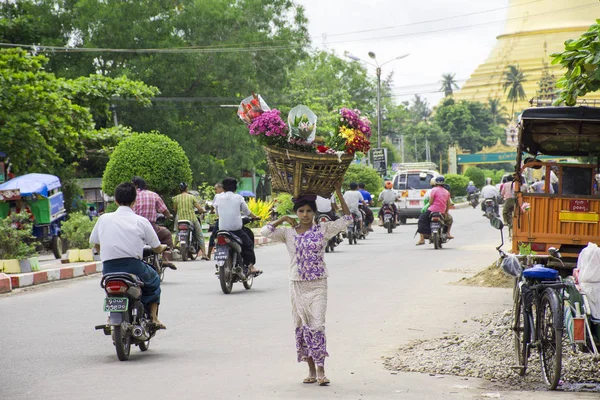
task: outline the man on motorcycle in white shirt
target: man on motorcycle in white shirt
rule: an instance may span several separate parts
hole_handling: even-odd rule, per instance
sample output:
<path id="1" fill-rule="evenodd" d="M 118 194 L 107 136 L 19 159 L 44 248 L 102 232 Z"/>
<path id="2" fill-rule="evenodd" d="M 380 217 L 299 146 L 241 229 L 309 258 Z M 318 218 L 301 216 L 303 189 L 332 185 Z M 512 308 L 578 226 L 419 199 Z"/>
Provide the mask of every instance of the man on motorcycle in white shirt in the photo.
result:
<path id="1" fill-rule="evenodd" d="M 361 232 L 363 228 L 363 222 L 362 215 L 358 206 L 365 203 L 363 196 L 358 190 L 358 184 L 354 182 L 351 182 L 349 190 L 346 190 L 343 196 L 345 201 L 349 208 L 352 214 L 356 217 L 359 222 L 359 225 Z"/>
<path id="2" fill-rule="evenodd" d="M 492 183 L 491 178 L 486 178 L 486 186 L 483 187 L 481 191 L 481 196 L 484 200 L 481 204 L 481 208 L 485 213 L 485 200 L 490 199 L 494 200 L 494 204 L 496 215 L 499 215 L 499 208 L 498 199 L 500 195 L 498 190 Z"/>
<path id="3" fill-rule="evenodd" d="M 395 202 L 397 197 L 396 193 L 392 189 L 393 185 L 391 181 L 385 181 L 385 189 L 379 194 L 378 201 L 382 202 L 382 206 L 380 209 L 378 217 L 380 221 L 380 226 L 384 225 L 383 224 L 383 215 L 382 210 L 384 205 L 388 205 L 393 209 L 395 223 L 398 224 L 398 215 L 397 208 Z"/>

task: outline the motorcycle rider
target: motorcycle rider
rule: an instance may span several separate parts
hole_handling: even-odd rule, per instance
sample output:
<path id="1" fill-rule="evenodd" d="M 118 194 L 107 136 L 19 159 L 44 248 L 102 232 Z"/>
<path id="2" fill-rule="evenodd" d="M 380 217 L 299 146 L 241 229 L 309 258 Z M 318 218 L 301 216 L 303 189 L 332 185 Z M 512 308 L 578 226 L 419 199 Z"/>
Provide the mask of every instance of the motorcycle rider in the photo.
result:
<path id="1" fill-rule="evenodd" d="M 502 195 L 504 200 L 503 213 L 503 218 L 506 225 L 509 225 L 509 223 L 512 218 L 515 206 L 514 187 L 514 178 L 512 174 L 507 177 L 507 182 L 503 185 L 502 190 Z"/>
<path id="2" fill-rule="evenodd" d="M 449 210 L 452 205 L 450 192 L 445 187 L 445 178 L 441 175 L 435 178 L 435 186 L 429 193 L 429 205 L 426 211 L 419 216 L 418 227 L 418 232 L 420 235 L 420 239 L 416 244 L 417 246 L 425 244 L 425 235 L 431 235 L 430 218 L 431 213 L 436 212 L 443 214 L 445 223 L 447 227 L 447 239 L 453 239 L 454 237 L 450 235 L 450 230 L 453 222 L 451 218 L 449 218 Z"/>
<path id="3" fill-rule="evenodd" d="M 337 206 L 335 198 L 335 193 L 330 198 L 326 198 L 319 196 L 316 197 L 317 217 L 321 214 L 326 214 L 333 222 L 339 218 L 337 215 Z"/>
<path id="4" fill-rule="evenodd" d="M 474 182 L 473 181 L 469 181 L 466 191 L 468 196 L 467 199 L 470 200 L 471 195 L 477 192 L 477 188 L 474 186 Z"/>
<path id="5" fill-rule="evenodd" d="M 249 209 L 242 196 L 234 192 L 237 190 L 237 180 L 234 178 L 225 178 L 222 182 L 224 192 L 215 196 L 214 206 L 219 220 L 219 230 L 223 230 L 231 232 L 242 240 L 242 257 L 244 262 L 248 267 L 248 273 L 258 277 L 263 271 L 255 268 L 254 265 L 256 261 L 254 250 L 254 242 L 250 237 L 243 229 L 242 215 L 247 216 L 254 219 L 258 219 Z"/>
<path id="6" fill-rule="evenodd" d="M 176 221 L 178 225 L 180 220 L 186 220 L 192 222 L 194 235 L 199 244 L 198 255 L 203 260 L 209 260 L 205 253 L 205 243 L 201 225 L 197 217 L 196 217 L 194 209 L 198 210 L 200 213 L 204 213 L 205 211 L 195 197 L 188 193 L 188 186 L 184 181 L 179 184 L 180 195 L 173 197 L 173 208 L 176 215 Z"/>
<path id="7" fill-rule="evenodd" d="M 208 254 L 207 256 L 210 260 L 213 249 L 214 250 L 216 234 L 219 229 L 218 215 L 214 222 L 211 234 L 209 240 Z M 222 183 L 220 181 L 214 185 L 215 195 L 212 202 L 213 208 L 211 213 L 215 213 L 214 209 L 214 205 L 216 200 L 217 195 L 224 192 Z"/>
<path id="8" fill-rule="evenodd" d="M 164 260 L 163 265 L 176 271 L 177 267 L 171 262 L 171 253 L 170 251 L 173 247 L 173 241 L 171 232 L 167 228 L 159 226 L 156 222 L 157 218 L 157 213 L 161 213 L 167 218 L 171 219 L 172 217 L 161 197 L 156 193 L 147 189 L 146 183 L 144 179 L 136 176 L 132 179 L 132 183 L 136 186 L 137 193 L 135 205 L 132 208 L 134 213 L 149 220 L 161 243 L 167 245 L 167 251 L 163 255 Z"/>
<path id="9" fill-rule="evenodd" d="M 499 205 L 497 200 L 500 195 L 497 188 L 492 184 L 492 179 L 488 177 L 485 181 L 487 185 L 483 187 L 481 191 L 481 196 L 484 200 L 481 204 L 481 208 L 485 213 L 485 200 L 492 199 L 494 202 L 495 215 L 499 215 Z"/>
<path id="10" fill-rule="evenodd" d="M 147 219 L 135 214 L 132 209 L 136 202 L 137 193 L 134 184 L 130 182 L 125 182 L 118 185 L 115 190 L 115 201 L 119 207 L 115 212 L 102 214 L 98 219 L 90 236 L 90 241 L 99 253 L 103 264 L 102 274 L 119 272 L 130 273 L 137 276 L 143 281 L 142 292 L 142 302 L 150 314 L 152 321 L 158 329 L 167 329 L 157 318 L 161 292 L 159 275 L 152 267 L 142 262 L 144 245 L 148 243 L 156 253 L 161 253 L 166 249 L 166 245 L 161 244 L 155 230 Z"/>
<path id="11" fill-rule="evenodd" d="M 393 212 L 395 224 L 398 224 L 398 213 L 397 208 L 395 202 L 397 197 L 395 192 L 392 190 L 393 186 L 392 181 L 385 181 L 385 189 L 379 194 L 378 201 L 382 202 L 382 206 L 379 211 L 378 216 L 380 222 L 380 226 L 383 225 L 383 215 L 382 211 L 385 205 L 389 205 Z"/>
<path id="12" fill-rule="evenodd" d="M 370 232 L 373 232 L 372 225 L 374 221 L 374 217 L 373 213 L 369 207 L 369 206 L 373 206 L 373 199 L 371 194 L 365 189 L 366 185 L 362 182 L 358 184 L 359 190 L 365 202 L 362 206 L 362 208 L 365 214 L 366 223 Z"/>
<path id="13" fill-rule="evenodd" d="M 346 190 L 343 196 L 345 201 L 348 206 L 350 211 L 356 218 L 359 224 L 360 232 L 363 228 L 363 224 L 362 215 L 359 208 L 359 205 L 363 205 L 365 202 L 362 194 L 358 190 L 358 184 L 354 182 L 351 182 L 348 190 Z"/>

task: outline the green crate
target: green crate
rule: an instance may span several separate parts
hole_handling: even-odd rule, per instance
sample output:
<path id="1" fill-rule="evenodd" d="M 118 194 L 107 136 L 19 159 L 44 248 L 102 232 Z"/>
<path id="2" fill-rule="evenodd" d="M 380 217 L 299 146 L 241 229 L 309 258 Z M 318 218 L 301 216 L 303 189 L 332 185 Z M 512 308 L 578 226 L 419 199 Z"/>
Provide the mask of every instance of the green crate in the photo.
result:
<path id="1" fill-rule="evenodd" d="M 8 202 L 0 202 L 0 218 L 2 218 L 2 219 L 7 217 L 10 210 L 10 206 Z"/>
<path id="2" fill-rule="evenodd" d="M 51 221 L 51 217 L 50 202 L 48 198 L 42 198 L 35 201 L 30 202 L 30 207 L 35 219 L 35 224 L 49 224 Z"/>

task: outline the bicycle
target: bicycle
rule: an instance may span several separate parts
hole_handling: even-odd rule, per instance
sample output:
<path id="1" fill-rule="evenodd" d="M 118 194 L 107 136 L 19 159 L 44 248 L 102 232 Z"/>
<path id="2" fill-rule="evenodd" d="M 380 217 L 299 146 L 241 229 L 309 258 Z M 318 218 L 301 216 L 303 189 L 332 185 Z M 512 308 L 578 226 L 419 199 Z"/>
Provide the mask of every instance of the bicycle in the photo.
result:
<path id="1" fill-rule="evenodd" d="M 516 368 L 519 375 L 525 376 L 532 348 L 538 349 L 543 379 L 549 390 L 554 390 L 558 385 L 560 379 L 562 367 L 562 349 L 564 326 L 563 310 L 564 304 L 564 290 L 568 285 L 561 280 L 557 270 L 549 268 L 534 262 L 545 260 L 554 259 L 561 262 L 560 255 L 556 249 L 549 249 L 550 255 L 508 255 L 501 250 L 504 243 L 502 235 L 502 244 L 496 248 L 501 257 L 503 269 L 516 278 L 513 294 L 513 323 L 511 328 L 513 332 L 515 357 L 517 364 Z M 503 222 L 497 217 L 491 223 L 496 228 L 502 230 Z M 515 268 L 515 262 L 519 264 L 519 268 Z"/>

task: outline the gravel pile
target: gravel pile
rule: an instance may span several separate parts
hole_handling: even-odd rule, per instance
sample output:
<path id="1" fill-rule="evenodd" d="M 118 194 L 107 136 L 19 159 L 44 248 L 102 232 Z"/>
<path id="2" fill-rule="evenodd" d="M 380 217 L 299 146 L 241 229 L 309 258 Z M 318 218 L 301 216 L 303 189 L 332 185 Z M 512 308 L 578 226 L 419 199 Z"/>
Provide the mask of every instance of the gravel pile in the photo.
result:
<path id="1" fill-rule="evenodd" d="M 510 310 L 472 319 L 480 325 L 475 332 L 467 334 L 450 334 L 436 339 L 414 341 L 401 348 L 395 356 L 387 358 L 384 363 L 387 368 L 394 371 L 415 372 L 482 378 L 511 389 L 528 390 L 540 389 L 544 387 L 540 369 L 539 357 L 536 351 L 530 357 L 526 377 L 519 377 L 514 368 L 516 364 L 514 356 L 513 335 L 511 328 L 512 319 Z M 600 390 L 600 359 L 581 352 L 575 353 L 569 351 L 565 342 L 563 354 L 563 390 Z"/>

